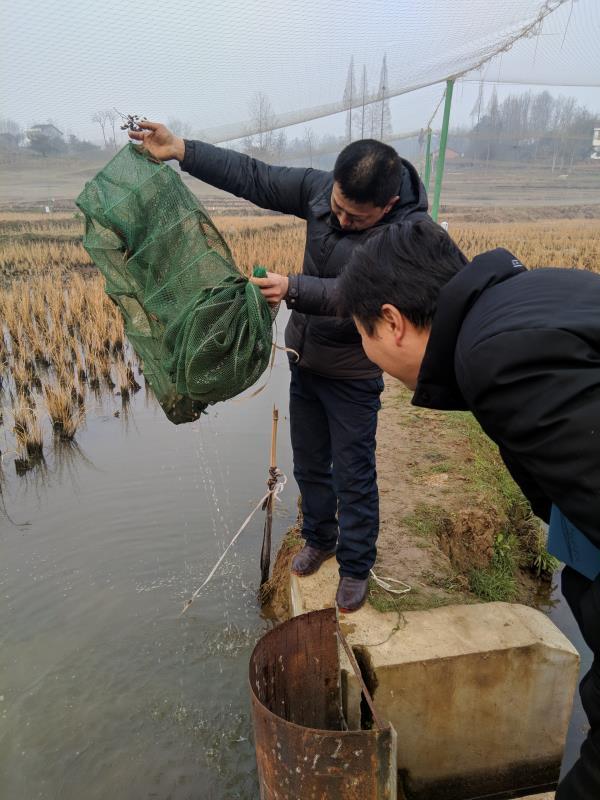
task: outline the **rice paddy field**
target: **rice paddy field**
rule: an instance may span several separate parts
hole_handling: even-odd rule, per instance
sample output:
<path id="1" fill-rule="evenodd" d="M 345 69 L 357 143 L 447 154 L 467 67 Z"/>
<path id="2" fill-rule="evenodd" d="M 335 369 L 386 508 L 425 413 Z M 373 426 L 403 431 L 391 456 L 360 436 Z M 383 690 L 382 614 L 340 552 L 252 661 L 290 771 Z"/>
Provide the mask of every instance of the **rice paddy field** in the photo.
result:
<path id="1" fill-rule="evenodd" d="M 83 220 L 79 212 L 61 211 L 51 213 L 0 211 L 0 394 L 2 467 L 22 475 L 44 463 L 44 456 L 55 447 L 76 441 L 78 430 L 85 426 L 92 405 L 109 396 L 113 415 L 126 415 L 132 398 L 142 387 L 147 396 L 140 363 L 125 337 L 121 318 L 103 291 L 103 281 L 82 245 Z M 499 246 L 506 247 L 530 268 L 549 266 L 600 270 L 600 226 L 597 218 L 536 218 L 525 221 L 497 222 L 472 222 L 478 213 L 470 208 L 462 215 L 455 211 L 449 214 L 450 232 L 468 256 Z M 244 208 L 244 216 L 214 215 L 215 222 L 227 238 L 239 267 L 248 274 L 257 262 L 284 275 L 301 268 L 305 234 L 303 223 L 295 218 L 270 215 L 248 216 Z"/>
<path id="2" fill-rule="evenodd" d="M 0 318 L 3 324 L 0 339 L 0 373 L 6 461 L 13 454 L 17 470 L 24 472 L 43 458 L 44 444 L 52 439 L 74 440 L 79 426 L 85 423 L 87 399 L 104 391 L 117 393 L 125 408 L 132 394 L 141 388 L 140 364 L 126 341 L 121 318 L 103 292 L 103 282 L 82 245 L 83 223 L 79 213 L 61 212 L 51 214 L 4 212 L 0 214 Z M 558 220 L 549 219 L 518 223 L 475 223 L 451 222 L 451 233 L 468 256 L 499 246 L 505 246 L 531 268 L 551 265 L 600 271 L 600 227 L 596 219 Z M 239 266 L 248 273 L 256 262 L 285 274 L 300 269 L 304 242 L 304 224 L 291 218 L 266 216 L 248 217 L 215 216 L 216 224 L 226 235 Z"/>
<path id="3" fill-rule="evenodd" d="M 103 290 L 103 282 L 82 246 L 83 219 L 72 211 L 0 211 L 0 594 L 0 783 L 8 798 L 107 798 L 255 798 L 257 792 L 246 683 L 248 658 L 254 642 L 271 622 L 262 616 L 256 600 L 262 521 L 257 521 L 191 610 L 181 619 L 182 602 L 197 588 L 265 487 L 272 404 L 282 408 L 279 465 L 291 477 L 287 422 L 287 364 L 278 359 L 266 390 L 250 402 L 217 406 L 199 421 L 177 428 L 167 421 L 145 384 L 143 369 L 124 334 L 122 322 Z M 486 223 L 463 219 L 455 212 L 449 216 L 450 232 L 468 255 L 504 245 L 530 267 L 552 266 L 600 270 L 600 227 L 596 218 L 558 219 Z M 279 216 L 212 216 L 228 241 L 239 266 L 248 272 L 256 262 L 285 274 L 300 269 L 304 242 L 303 222 Z M 276 529 L 280 535 L 296 517 L 296 491 L 291 483 L 277 512 Z"/>
<path id="4" fill-rule="evenodd" d="M 513 252 L 529 267 L 560 266 L 599 270 L 600 240 L 599 217 L 571 219 L 549 218 L 518 222 L 464 222 L 460 213 L 449 211 L 450 232 L 468 256 L 502 245 Z M 41 273 L 67 275 L 72 268 L 80 269 L 93 265 L 81 243 L 84 225 L 78 213 L 58 212 L 51 214 L 0 211 L 0 279 L 4 284 Z M 281 216 L 217 216 L 212 217 L 227 239 L 239 266 L 248 272 L 254 263 L 260 262 L 272 270 L 286 274 L 300 269 L 304 242 L 304 224 L 294 218 Z M 468 218 L 476 216 L 476 212 L 470 212 Z"/>

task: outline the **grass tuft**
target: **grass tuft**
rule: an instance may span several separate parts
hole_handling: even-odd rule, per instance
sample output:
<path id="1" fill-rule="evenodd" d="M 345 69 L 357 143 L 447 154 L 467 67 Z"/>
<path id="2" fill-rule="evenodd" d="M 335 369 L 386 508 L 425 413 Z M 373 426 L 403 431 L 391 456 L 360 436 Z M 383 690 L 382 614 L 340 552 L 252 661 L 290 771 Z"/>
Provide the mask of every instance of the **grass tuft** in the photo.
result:
<path id="1" fill-rule="evenodd" d="M 496 538 L 494 545 L 494 553 L 489 567 L 485 569 L 478 569 L 472 570 L 469 576 L 469 582 L 471 590 L 476 596 L 485 601 L 514 601 L 517 596 L 517 587 L 516 574 L 518 566 L 518 545 L 514 535 L 499 534 Z"/>
<path id="2" fill-rule="evenodd" d="M 441 506 L 418 503 L 413 512 L 407 515 L 403 519 L 403 523 L 413 532 L 418 535 L 428 539 L 433 539 L 441 534 L 448 522 L 448 514 Z"/>
<path id="3" fill-rule="evenodd" d="M 83 418 L 83 413 L 80 407 L 74 407 L 72 390 L 74 386 L 55 385 L 45 385 L 44 394 L 46 406 L 54 431 L 63 439 L 73 439 Z"/>

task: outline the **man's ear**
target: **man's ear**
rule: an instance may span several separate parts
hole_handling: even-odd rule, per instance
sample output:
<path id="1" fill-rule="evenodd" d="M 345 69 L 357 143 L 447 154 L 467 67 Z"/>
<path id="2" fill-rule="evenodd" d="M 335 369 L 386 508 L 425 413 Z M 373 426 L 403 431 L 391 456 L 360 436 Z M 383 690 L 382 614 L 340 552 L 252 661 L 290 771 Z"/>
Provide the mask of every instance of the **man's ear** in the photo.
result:
<path id="1" fill-rule="evenodd" d="M 390 210 L 396 205 L 400 198 L 397 194 L 396 196 L 392 197 L 386 205 L 384 211 L 385 214 L 389 213 Z"/>
<path id="2" fill-rule="evenodd" d="M 406 321 L 403 315 L 394 305 L 388 304 L 384 304 L 381 308 L 381 316 L 388 330 L 393 336 L 396 344 L 399 344 L 403 338 L 406 331 Z"/>

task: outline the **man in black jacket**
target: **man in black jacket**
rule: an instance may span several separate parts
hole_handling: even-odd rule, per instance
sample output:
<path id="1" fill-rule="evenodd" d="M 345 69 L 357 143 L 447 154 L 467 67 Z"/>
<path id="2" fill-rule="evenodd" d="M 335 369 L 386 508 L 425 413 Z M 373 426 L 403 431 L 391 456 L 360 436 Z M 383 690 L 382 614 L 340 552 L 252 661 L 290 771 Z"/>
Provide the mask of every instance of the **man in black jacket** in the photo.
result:
<path id="1" fill-rule="evenodd" d="M 292 313 L 286 331 L 286 346 L 300 357 L 291 367 L 290 418 L 295 477 L 301 490 L 305 546 L 292 562 L 292 570 L 301 577 L 314 573 L 326 559 L 336 554 L 341 578 L 336 597 L 340 609 L 353 612 L 363 604 L 367 596 L 369 572 L 375 561 L 379 511 L 375 464 L 375 433 L 383 383 L 380 369 L 365 356 L 354 322 L 337 317 L 337 280 L 357 244 L 362 243 L 371 229 L 394 227 L 408 220 L 427 217 L 427 195 L 412 165 L 401 159 L 391 147 L 371 139 L 350 143 L 338 157 L 333 173 L 312 169 L 271 166 L 242 154 L 197 141 L 183 140 L 158 123 L 142 122 L 143 132 L 129 132 L 160 160 L 178 159 L 182 169 L 209 184 L 242 197 L 262 207 L 300 217 L 308 222 L 302 275 L 281 276 L 270 272 L 266 279 L 254 279 L 269 302 L 275 304 L 285 300 Z"/>
<path id="2" fill-rule="evenodd" d="M 419 222 L 379 233 L 356 252 L 339 283 L 341 313 L 353 316 L 361 333 L 365 351 L 374 362 L 414 391 L 413 404 L 430 408 L 470 410 L 493 441 L 497 442 L 507 467 L 539 517 L 548 522 L 552 505 L 593 545 L 600 548 L 600 275 L 591 272 L 551 268 L 528 271 L 509 251 L 498 249 L 478 256 L 469 264 L 447 234 L 431 222 Z M 593 566 L 591 578 L 566 565 L 562 574 L 562 589 L 595 659 L 579 690 L 591 726 L 579 760 L 559 785 L 557 800 L 598 800 L 600 796 L 600 575 Z"/>

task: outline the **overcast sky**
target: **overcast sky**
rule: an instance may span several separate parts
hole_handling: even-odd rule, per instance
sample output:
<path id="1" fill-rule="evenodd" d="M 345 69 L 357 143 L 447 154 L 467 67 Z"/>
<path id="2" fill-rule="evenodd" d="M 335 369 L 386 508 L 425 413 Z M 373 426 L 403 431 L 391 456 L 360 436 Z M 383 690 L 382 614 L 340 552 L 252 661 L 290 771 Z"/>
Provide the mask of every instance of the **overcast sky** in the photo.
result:
<path id="1" fill-rule="evenodd" d="M 162 120 L 177 116 L 197 130 L 248 119 L 248 101 L 257 90 L 267 94 L 276 114 L 341 101 L 350 57 L 355 56 L 357 82 L 365 63 L 371 90 L 377 87 L 382 56 L 387 53 L 390 87 L 396 89 L 436 81 L 474 65 L 531 21 L 544 3 L 540 0 L 394 0 L 327 0 L 277 0 L 172 0 L 160 3 L 125 0 L 23 0 L 2 0 L 0 35 L 0 113 L 26 125 L 51 120 L 66 132 L 97 139 L 100 133 L 90 120 L 95 111 L 109 107 Z M 596 0 L 568 0 L 544 22 L 538 34 L 491 61 L 482 74 L 493 80 L 574 84 L 550 89 L 553 93 L 572 94 L 593 111 L 600 112 L 600 2 Z M 394 131 L 398 132 L 423 127 L 437 104 L 443 88 L 440 84 L 391 101 Z M 477 82 L 457 85 L 452 122 L 466 122 L 477 93 Z M 342 133 L 343 114 L 292 128 L 287 136 L 301 135 L 307 124 L 320 133 Z M 530 87 L 505 85 L 499 88 L 500 95 Z"/>

